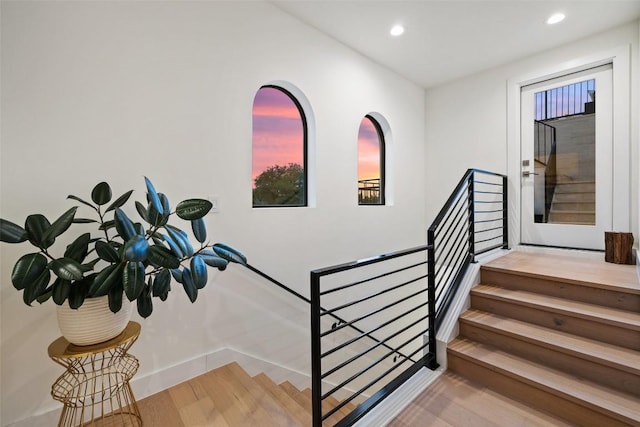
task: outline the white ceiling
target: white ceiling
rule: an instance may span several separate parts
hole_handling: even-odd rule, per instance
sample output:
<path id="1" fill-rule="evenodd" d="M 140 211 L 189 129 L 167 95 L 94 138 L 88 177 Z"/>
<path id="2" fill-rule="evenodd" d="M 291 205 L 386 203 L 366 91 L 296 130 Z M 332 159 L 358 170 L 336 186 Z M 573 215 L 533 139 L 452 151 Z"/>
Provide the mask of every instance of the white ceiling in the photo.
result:
<path id="1" fill-rule="evenodd" d="M 271 0 L 272 4 L 381 64 L 426 88 L 516 60 L 577 39 L 638 19 L 640 15 L 640 0 L 609 0 L 599 1 L 577 0 L 564 1 L 526 0 L 497 1 L 475 0 L 415 0 L 411 1 L 395 0 Z M 552 26 L 546 25 L 545 20 L 556 11 L 563 11 L 567 17 L 563 22 Z M 406 29 L 401 37 L 390 37 L 389 32 L 392 25 L 400 22 Z"/>

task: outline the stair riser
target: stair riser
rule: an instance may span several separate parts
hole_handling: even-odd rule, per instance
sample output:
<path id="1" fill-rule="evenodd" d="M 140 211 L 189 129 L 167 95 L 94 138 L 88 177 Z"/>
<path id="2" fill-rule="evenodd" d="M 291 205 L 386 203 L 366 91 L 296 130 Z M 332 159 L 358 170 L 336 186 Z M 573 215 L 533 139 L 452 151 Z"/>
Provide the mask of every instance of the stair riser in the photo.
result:
<path id="1" fill-rule="evenodd" d="M 640 295 L 611 290 L 580 285 L 548 279 L 515 275 L 508 272 L 487 270 L 483 269 L 481 273 L 482 283 L 492 284 L 510 289 L 521 290 L 544 294 L 557 297 L 594 304 L 635 312 L 640 312 Z"/>
<path id="2" fill-rule="evenodd" d="M 595 194 L 595 183 L 557 183 L 556 186 L 555 193 L 590 193 Z"/>
<path id="3" fill-rule="evenodd" d="M 578 353 L 568 353 L 566 349 L 560 349 L 554 346 L 543 346 L 527 337 L 506 335 L 499 330 L 491 330 L 462 319 L 460 323 L 460 334 L 472 340 L 497 347 L 502 350 L 541 364 L 605 385 L 618 390 L 640 396 L 640 375 L 624 371 L 607 365 L 608 360 L 587 360 Z"/>
<path id="4" fill-rule="evenodd" d="M 506 301 L 492 298 L 472 292 L 471 299 L 471 307 L 549 328 L 566 332 L 607 343 L 640 351 L 640 332 L 626 329 L 622 325 L 599 322 L 597 318 L 592 319 L 574 316 L 570 313 L 561 313 L 549 308 L 542 306 L 520 304 L 519 301 Z"/>
<path id="5" fill-rule="evenodd" d="M 553 223 L 553 222 L 573 224 L 595 224 L 595 214 L 592 212 L 577 212 L 551 211 L 549 215 L 549 222 Z"/>
<path id="6" fill-rule="evenodd" d="M 595 213 L 595 202 L 559 202 L 555 200 L 554 201 L 551 206 L 551 210 L 555 212 L 561 212 L 565 210 L 572 211 L 584 211 L 593 214 Z"/>
<path id="7" fill-rule="evenodd" d="M 629 426 L 628 422 L 612 418 L 615 414 L 605 415 L 590 407 L 568 399 L 561 395 L 553 394 L 536 384 L 522 381 L 518 379 L 482 365 L 479 361 L 471 361 L 459 356 L 456 352 L 448 351 L 448 368 L 461 375 L 481 383 L 502 394 L 531 406 L 555 415 L 580 425 L 589 426 L 605 426 L 609 427 L 620 426 Z"/>
<path id="8" fill-rule="evenodd" d="M 553 200 L 555 202 L 588 202 L 595 203 L 595 193 L 591 192 L 583 193 L 569 193 L 555 192 Z"/>

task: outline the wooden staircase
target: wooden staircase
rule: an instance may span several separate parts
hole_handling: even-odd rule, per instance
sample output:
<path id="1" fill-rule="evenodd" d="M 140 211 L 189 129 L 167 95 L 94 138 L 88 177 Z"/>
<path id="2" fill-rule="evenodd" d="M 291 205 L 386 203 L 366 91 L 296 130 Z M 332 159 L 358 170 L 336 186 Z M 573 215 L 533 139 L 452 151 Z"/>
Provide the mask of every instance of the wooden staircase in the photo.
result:
<path id="1" fill-rule="evenodd" d="M 482 267 L 481 283 L 471 291 L 471 308 L 459 318 L 460 334 L 448 347 L 448 367 L 454 372 L 479 382 L 507 396 L 577 424 L 587 426 L 640 426 L 640 289 L 635 267 L 609 264 L 599 260 L 513 252 Z"/>
<path id="2" fill-rule="evenodd" d="M 254 427 L 273 426 L 307 427 L 312 425 L 311 389 L 300 390 L 288 381 L 278 384 L 262 373 L 252 377 L 235 362 L 206 373 L 152 396 L 147 397 L 139 402 L 144 425 L 149 426 L 193 427 L 198 426 L 227 427 L 250 426 Z M 323 425 L 332 426 L 354 409 L 354 405 L 348 403 L 326 421 Z M 325 401 L 325 412 L 337 406 L 339 401 L 330 398 Z"/>

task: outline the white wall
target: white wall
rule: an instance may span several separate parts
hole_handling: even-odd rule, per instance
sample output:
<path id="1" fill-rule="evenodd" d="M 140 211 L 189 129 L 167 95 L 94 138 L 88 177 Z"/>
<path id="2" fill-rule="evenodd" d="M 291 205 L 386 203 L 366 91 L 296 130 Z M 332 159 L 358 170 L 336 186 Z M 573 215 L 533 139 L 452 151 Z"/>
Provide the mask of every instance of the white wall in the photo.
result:
<path id="1" fill-rule="evenodd" d="M 159 190 L 165 192 L 174 203 L 187 197 L 219 196 L 220 213 L 207 217 L 211 236 L 244 250 L 251 263 L 307 296 L 310 269 L 421 244 L 425 241 L 424 91 L 263 2 L 1 2 L 2 100 L 0 216 L 19 223 L 30 213 L 40 212 L 53 219 L 73 205 L 66 195 L 87 196 L 95 183 L 106 179 L 118 194 L 133 188 L 138 200 L 144 193 L 143 176 L 149 176 Z M 308 370 L 307 309 L 274 291 L 263 291 L 252 274 L 238 267 L 216 275 L 193 306 L 177 284 L 167 303 L 156 302 L 154 314 L 142 323 L 142 335 L 131 351 L 142 361 L 138 377 L 145 377 L 228 346 L 302 372 Z M 256 90 L 263 84 L 278 80 L 290 82 L 306 95 L 315 116 L 315 208 L 251 209 L 251 107 Z M 13 262 L 29 249 L 24 245 L 2 245 L 0 254 L 1 346 L 1 422 L 3 426 L 58 407 L 49 395 L 51 385 L 62 369 L 47 358 L 46 346 L 58 336 L 53 303 L 28 308 L 10 284 Z M 390 168 L 394 206 L 357 207 L 357 131 L 362 116 L 373 111 L 382 114 L 390 124 L 393 136 L 389 149 L 394 158 Z M 256 342 L 255 336 L 275 336 L 279 344 L 276 352 L 265 340 Z M 279 318 L 295 320 L 284 327 L 287 334 L 279 330 Z M 287 301 L 279 314 L 272 310 L 279 300 Z M 141 394 L 156 391 L 152 383 Z M 504 157 L 501 144 L 493 152 Z"/>
<path id="2" fill-rule="evenodd" d="M 507 137 L 508 115 L 515 113 L 508 110 L 507 94 L 509 80 L 567 63 L 579 58 L 588 57 L 623 46 L 630 47 L 631 61 L 629 73 L 631 77 L 630 149 L 631 189 L 627 197 L 631 198 L 631 230 L 638 240 L 639 221 L 638 214 L 638 190 L 639 141 L 638 132 L 639 69 L 638 57 L 640 44 L 638 40 L 639 22 L 633 22 L 591 37 L 574 42 L 507 65 L 497 67 L 426 91 L 425 98 L 426 171 L 428 190 L 426 211 L 430 223 L 466 169 L 474 167 L 506 174 L 513 165 L 508 165 L 508 154 L 510 150 L 520 150 Z M 510 229 L 513 244 L 517 241 L 519 230 Z M 513 194 L 517 182 L 511 182 L 509 192 Z"/>

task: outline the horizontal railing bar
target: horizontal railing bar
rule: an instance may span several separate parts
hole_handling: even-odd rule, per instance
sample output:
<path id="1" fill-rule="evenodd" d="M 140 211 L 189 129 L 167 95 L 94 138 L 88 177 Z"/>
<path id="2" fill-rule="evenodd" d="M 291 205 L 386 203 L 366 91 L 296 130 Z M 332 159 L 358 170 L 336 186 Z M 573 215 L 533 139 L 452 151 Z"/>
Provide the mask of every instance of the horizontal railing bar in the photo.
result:
<path id="1" fill-rule="evenodd" d="M 494 210 L 480 211 L 476 210 L 475 212 L 476 214 L 483 213 L 491 213 L 502 212 L 505 210 L 503 209 L 497 209 L 499 210 Z"/>
<path id="2" fill-rule="evenodd" d="M 480 250 L 475 252 L 476 255 L 479 255 L 492 250 L 503 247 L 503 243 L 501 243 L 490 247 L 484 248 Z"/>
<path id="3" fill-rule="evenodd" d="M 440 288 L 436 290 L 436 304 L 437 306 L 443 293 L 444 291 L 446 296 L 448 289 L 444 286 L 440 287 Z M 454 260 L 457 261 L 453 264 L 457 266 L 461 259 L 466 255 L 468 255 L 468 248 L 465 250 L 463 245 L 463 250 L 457 253 L 457 258 Z M 456 271 L 453 267 L 446 276 L 446 280 L 442 281 L 447 284 L 451 278 L 453 273 L 455 272 L 454 277 L 460 270 Z"/>
<path id="4" fill-rule="evenodd" d="M 474 193 L 479 194 L 488 194 L 501 195 L 504 193 L 502 192 L 486 191 L 478 190 L 474 190 Z"/>
<path id="5" fill-rule="evenodd" d="M 477 173 L 479 173 L 493 176 L 504 177 L 502 178 L 506 177 L 506 175 L 490 171 L 481 169 L 477 169 L 475 168 L 473 169 L 469 169 Z"/>
<path id="6" fill-rule="evenodd" d="M 476 220 L 475 223 L 483 223 L 499 221 L 503 221 L 504 219 L 504 217 L 500 217 L 500 218 L 484 220 Z"/>
<path id="7" fill-rule="evenodd" d="M 502 200 L 495 200 L 491 201 L 487 200 L 488 201 L 480 200 L 474 200 L 474 203 L 477 204 L 501 204 L 503 203 Z"/>
<path id="8" fill-rule="evenodd" d="M 411 269 L 427 263 L 426 260 L 407 266 L 385 273 L 366 279 L 358 281 L 345 285 L 328 290 L 320 293 L 321 296 L 323 296 L 358 285 L 362 284 L 384 277 L 397 273 Z"/>
<path id="9" fill-rule="evenodd" d="M 494 237 L 481 240 L 476 240 L 476 244 L 483 243 L 489 241 L 491 241 L 497 239 L 502 239 L 502 238 L 501 234 L 500 236 L 496 236 Z"/>
<path id="10" fill-rule="evenodd" d="M 446 293 L 445 297 L 441 304 L 437 307 L 435 315 L 436 315 L 436 330 L 439 328 L 443 320 L 442 314 L 446 312 L 449 308 L 452 302 L 453 298 L 451 298 L 457 289 L 464 277 L 465 276 L 461 274 L 457 274 Z M 473 255 L 467 254 L 464 261 L 461 264 L 458 269 L 458 273 L 459 272 L 465 271 L 468 266 L 471 262 L 473 258 Z"/>
<path id="11" fill-rule="evenodd" d="M 442 220 L 438 226 L 433 229 L 435 235 L 437 236 L 444 227 L 440 228 L 448 223 L 450 225 L 454 220 L 449 221 L 453 214 L 454 219 L 459 215 L 459 213 L 467 208 L 465 203 L 459 204 L 462 202 L 469 199 L 468 198 L 466 191 L 460 193 L 460 195 L 451 206 L 449 210 L 445 214 Z"/>
<path id="12" fill-rule="evenodd" d="M 443 218 L 446 214 L 455 199 L 459 196 L 462 191 L 466 189 L 467 183 L 474 170 L 468 169 L 467 171 L 458 183 L 456 187 L 434 220 L 428 231 L 435 231 L 440 224 Z"/>
<path id="13" fill-rule="evenodd" d="M 337 371 L 343 368 L 352 362 L 360 358 L 366 354 L 376 349 L 381 344 L 377 344 L 372 347 L 370 347 L 366 350 L 357 354 L 341 364 L 330 369 L 319 377 L 324 379 L 335 373 Z M 409 325 L 380 341 L 380 343 L 385 343 L 412 328 L 416 325 L 421 322 L 429 316 L 428 314 L 423 316 Z M 401 345 L 392 349 L 392 350 L 377 360 L 379 362 L 385 359 L 394 353 L 399 353 L 402 348 L 410 342 L 423 335 L 428 329 L 426 330 L 422 330 Z M 403 360 L 410 360 L 415 363 L 416 361 L 405 356 Z M 332 395 L 333 392 L 327 393 Z"/>
<path id="14" fill-rule="evenodd" d="M 322 374 L 321 378 L 323 379 L 327 377 L 361 357 L 377 348 L 382 344 L 385 343 L 411 328 L 422 321 L 428 318 L 428 314 L 415 321 L 411 324 L 407 326 L 381 341 L 377 344 L 358 354 L 352 357 L 346 361 L 336 366 L 323 374 Z M 423 335 L 428 329 L 420 332 L 417 336 Z M 394 348 L 397 352 L 400 348 L 400 347 Z"/>
<path id="15" fill-rule="evenodd" d="M 390 320 L 370 330 L 364 334 L 353 338 L 323 353 L 321 353 L 320 358 L 324 358 L 333 353 L 357 341 L 370 334 L 379 330 L 400 319 L 422 307 L 428 304 L 428 300 L 427 302 L 417 306 L 410 310 L 401 314 Z"/>
<path id="16" fill-rule="evenodd" d="M 417 247 L 390 253 L 380 255 L 329 267 L 313 270 L 311 273 L 320 277 L 357 268 L 396 258 L 415 253 L 428 250 L 429 246 L 427 245 L 423 245 Z"/>
<path id="17" fill-rule="evenodd" d="M 382 312 L 403 302 L 413 297 L 421 294 L 427 291 L 427 289 L 421 289 L 421 290 L 389 304 L 366 314 L 358 318 L 352 320 L 348 322 L 326 331 L 320 334 L 321 338 L 331 334 L 337 332 L 343 328 L 350 326 L 355 323 Z M 426 275 L 412 281 L 411 284 L 428 276 Z"/>
<path id="18" fill-rule="evenodd" d="M 487 182 L 487 181 L 474 180 L 474 184 L 492 185 L 493 186 L 502 186 L 502 184 L 500 183 Z"/>
<path id="19" fill-rule="evenodd" d="M 475 234 L 483 233 L 485 232 L 498 230 L 502 230 L 504 228 L 501 226 L 498 227 L 490 228 L 489 229 L 477 230 L 476 229 Z M 478 243 L 478 241 L 475 242 Z M 498 236 L 501 237 L 503 236 Z"/>
<path id="20" fill-rule="evenodd" d="M 386 376 L 402 365 L 403 364 L 396 364 L 384 372 L 362 388 L 354 393 L 349 397 L 345 399 L 335 408 L 334 408 L 322 417 L 323 421 L 324 420 L 334 414 L 340 408 L 348 403 L 356 397 L 362 394 L 366 390 Z M 430 344 L 427 343 L 422 346 L 412 353 L 412 356 L 420 351 L 424 350 L 424 348 Z"/>
<path id="21" fill-rule="evenodd" d="M 444 262 L 440 264 L 436 264 L 434 276 L 437 280 L 442 278 L 441 272 L 443 268 L 449 267 L 452 260 L 459 259 L 459 251 L 462 244 L 462 252 L 469 252 L 468 240 L 461 240 L 455 248 L 455 250 L 449 258 Z"/>
<path id="22" fill-rule="evenodd" d="M 463 203 L 462 205 L 456 208 L 456 211 L 450 211 L 453 215 L 446 218 L 446 220 L 441 224 L 442 228 L 435 230 L 434 234 L 434 238 L 438 239 L 444 230 L 444 235 L 448 235 L 453 226 L 454 230 L 459 223 L 462 218 L 468 217 L 468 207 L 466 203 Z"/>
<path id="23" fill-rule="evenodd" d="M 468 234 L 469 232 L 469 225 L 467 220 L 458 226 L 458 232 L 453 241 L 454 242 L 458 242 L 461 240 L 467 240 L 465 239 L 459 239 L 463 231 Z M 435 263 L 438 264 L 441 258 L 444 251 L 436 255 Z M 449 248 L 448 252 L 445 256 L 445 260 L 451 252 L 453 247 L 453 243 Z M 443 243 L 441 243 L 443 247 L 447 247 L 450 240 L 450 238 Z"/>
<path id="24" fill-rule="evenodd" d="M 345 308 L 370 300 L 382 295 L 393 291 L 427 277 L 427 275 L 423 275 L 423 276 L 404 282 L 392 287 L 383 290 L 379 292 L 357 300 L 354 300 L 348 303 L 333 308 L 321 314 L 321 316 L 334 313 Z"/>
<path id="25" fill-rule="evenodd" d="M 380 358 L 379 358 L 357 372 L 346 380 L 336 386 L 320 397 L 323 400 L 335 393 L 336 391 L 341 389 L 345 387 L 346 385 L 362 375 L 389 357 L 394 352 L 389 352 Z M 416 335 L 411 339 L 406 341 L 396 349 L 400 350 L 404 347 L 413 342 L 425 332 L 421 331 L 420 333 Z M 411 360 L 412 362 L 416 363 L 415 361 Z M 405 362 L 401 361 L 400 364 Z M 424 346 L 420 349 L 424 348 Z"/>

